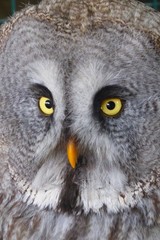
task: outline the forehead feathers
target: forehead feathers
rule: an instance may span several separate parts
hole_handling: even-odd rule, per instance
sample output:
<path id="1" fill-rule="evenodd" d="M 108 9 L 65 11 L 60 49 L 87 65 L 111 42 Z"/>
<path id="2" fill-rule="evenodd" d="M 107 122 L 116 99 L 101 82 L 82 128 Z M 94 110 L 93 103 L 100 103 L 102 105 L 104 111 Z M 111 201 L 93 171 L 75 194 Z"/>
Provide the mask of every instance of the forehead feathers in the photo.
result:
<path id="1" fill-rule="evenodd" d="M 20 22 L 25 18 L 34 18 L 41 21 L 45 21 L 50 23 L 54 26 L 55 30 L 62 34 L 72 35 L 72 37 L 76 37 L 77 35 L 81 35 L 91 30 L 105 26 L 108 22 L 112 22 L 114 24 L 121 24 L 140 31 L 145 32 L 154 40 L 157 46 L 159 46 L 160 38 L 159 40 L 160 24 L 160 14 L 156 12 L 151 8 L 147 7 L 140 3 L 133 0 L 130 1 L 126 0 L 121 1 L 113 0 L 112 1 L 108 0 L 66 0 L 43 0 L 39 5 L 35 6 L 30 6 L 18 13 L 7 23 L 0 29 L 0 48 L 4 44 L 6 40 L 17 21 Z"/>

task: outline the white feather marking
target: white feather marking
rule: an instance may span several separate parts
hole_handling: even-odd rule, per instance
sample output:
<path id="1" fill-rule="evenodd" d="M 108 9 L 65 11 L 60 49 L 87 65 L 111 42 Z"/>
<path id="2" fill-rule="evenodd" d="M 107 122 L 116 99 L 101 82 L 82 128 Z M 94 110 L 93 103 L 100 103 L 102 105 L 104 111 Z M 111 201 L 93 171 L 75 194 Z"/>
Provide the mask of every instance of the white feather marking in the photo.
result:
<path id="1" fill-rule="evenodd" d="M 49 207 L 50 209 L 54 209 L 56 208 L 58 204 L 59 198 L 61 192 L 61 188 L 56 186 L 51 190 L 38 190 L 38 191 L 35 197 L 34 196 L 34 200 L 33 204 L 37 205 L 40 209 L 45 209 L 43 208 Z"/>
<path id="2" fill-rule="evenodd" d="M 107 174 L 109 175 L 103 176 L 104 172 L 99 170 L 99 174 L 97 173 L 90 174 L 90 178 L 86 180 L 88 182 L 84 182 L 83 186 L 81 189 L 81 199 L 86 213 L 92 210 L 95 212 L 99 212 L 99 211 L 104 205 L 107 206 L 108 212 L 117 212 L 119 209 L 121 205 L 119 199 L 119 193 L 124 191 L 124 184 L 126 181 L 126 179 L 123 173 L 115 168 L 114 168 Z M 101 177 L 97 178 L 96 175 Z M 97 167 L 96 172 L 98 169 Z M 102 184 L 103 181 L 103 186 Z"/>

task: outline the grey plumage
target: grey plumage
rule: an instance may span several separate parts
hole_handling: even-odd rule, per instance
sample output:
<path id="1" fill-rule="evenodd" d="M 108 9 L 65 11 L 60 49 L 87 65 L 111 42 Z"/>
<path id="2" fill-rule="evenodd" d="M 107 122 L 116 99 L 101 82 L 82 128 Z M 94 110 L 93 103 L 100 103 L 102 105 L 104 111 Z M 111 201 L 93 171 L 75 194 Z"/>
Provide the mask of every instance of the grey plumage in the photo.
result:
<path id="1" fill-rule="evenodd" d="M 0 238 L 4 240 L 39 240 L 65 239 L 92 240 L 160 240 L 160 190 L 160 165 L 159 161 L 160 155 L 159 143 L 160 135 L 160 83 L 159 32 L 160 14 L 134 1 L 83 0 L 79 1 L 70 0 L 44 1 L 37 6 L 31 6 L 18 13 L 1 27 L 0 38 L 0 91 L 1 101 L 0 120 L 1 124 L 0 153 L 1 158 L 0 179 Z M 121 112 L 114 117 L 110 117 L 103 113 L 102 104 L 104 99 L 120 98 L 123 106 Z M 73 169 L 68 165 L 66 150 L 67 142 L 70 137 L 75 139 L 79 152 L 77 167 Z M 53 114 L 47 115 L 42 112 L 39 101 L 43 97 L 47 97 L 53 107 Z"/>

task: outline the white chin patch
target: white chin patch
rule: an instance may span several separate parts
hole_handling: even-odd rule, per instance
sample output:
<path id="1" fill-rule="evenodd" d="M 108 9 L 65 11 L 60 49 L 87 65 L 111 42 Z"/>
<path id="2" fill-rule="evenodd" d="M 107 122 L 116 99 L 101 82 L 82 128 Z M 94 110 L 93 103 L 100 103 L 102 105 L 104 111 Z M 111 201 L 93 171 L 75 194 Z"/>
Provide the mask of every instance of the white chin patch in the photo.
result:
<path id="1" fill-rule="evenodd" d="M 126 182 L 126 178 L 124 174 L 122 173 L 120 169 L 114 168 L 110 168 L 110 172 L 106 173 L 104 170 L 99 168 L 95 172 L 91 172 L 86 182 L 83 182 L 83 186 L 81 187 L 80 192 L 81 199 L 84 209 L 85 212 L 87 213 L 91 210 L 97 213 L 98 213 L 103 206 L 106 206 L 108 212 L 117 212 L 121 206 L 121 204 L 119 200 L 119 194 L 124 191 L 124 187 Z"/>
<path id="2" fill-rule="evenodd" d="M 57 207 L 61 191 L 61 187 L 53 186 L 53 188 L 49 190 L 43 189 L 41 189 L 37 191 L 34 190 L 29 188 L 25 194 L 24 198 L 23 199 L 28 205 L 33 204 L 37 206 L 41 209 L 45 209 L 46 207 L 50 209 L 55 209 Z"/>
<path id="3" fill-rule="evenodd" d="M 27 204 L 32 204 L 36 205 L 41 209 L 48 207 L 51 209 L 56 209 L 57 206 L 59 201 L 60 195 L 62 191 L 64 184 L 64 179 L 66 166 L 67 162 L 64 156 L 66 156 L 62 153 L 57 156 L 58 155 L 51 155 L 51 157 L 47 160 L 45 162 L 40 169 L 32 182 L 32 184 L 23 184 L 22 181 L 21 182 L 21 186 L 18 187 L 22 190 L 22 185 L 23 185 L 24 199 L 23 197 L 24 202 L 27 202 Z"/>

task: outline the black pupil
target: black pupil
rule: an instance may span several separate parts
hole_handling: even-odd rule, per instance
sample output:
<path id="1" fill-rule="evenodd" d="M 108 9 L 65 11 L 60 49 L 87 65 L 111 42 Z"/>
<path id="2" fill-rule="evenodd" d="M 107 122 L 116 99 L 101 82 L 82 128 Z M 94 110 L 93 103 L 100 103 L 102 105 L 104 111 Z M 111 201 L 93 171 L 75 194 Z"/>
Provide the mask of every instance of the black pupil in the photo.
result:
<path id="1" fill-rule="evenodd" d="M 50 109 L 51 107 L 52 109 L 52 104 L 51 100 L 46 100 L 45 103 L 46 108 Z"/>
<path id="2" fill-rule="evenodd" d="M 106 105 L 107 109 L 112 110 L 115 108 L 115 103 L 113 101 L 109 101 Z"/>

